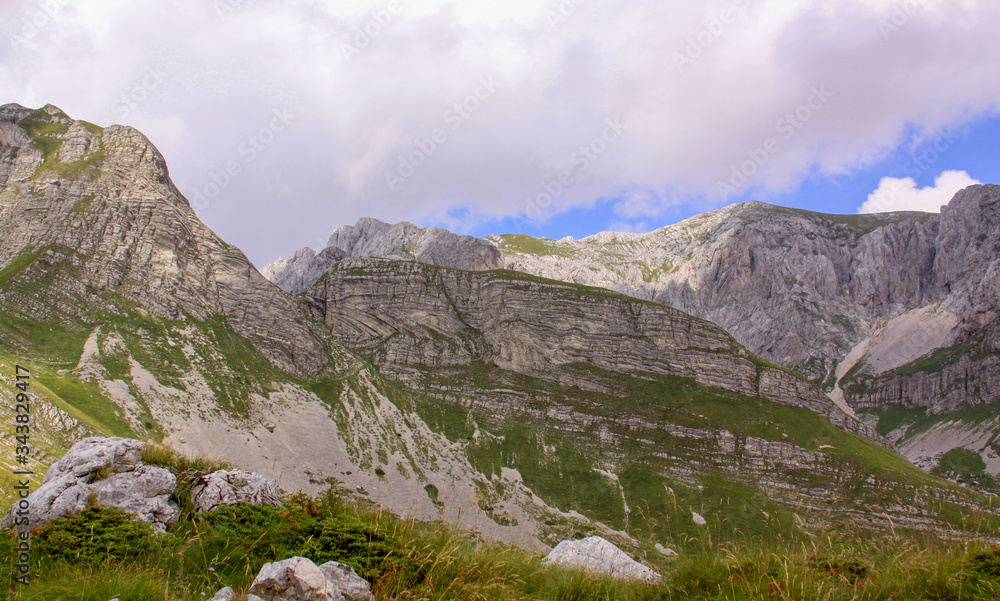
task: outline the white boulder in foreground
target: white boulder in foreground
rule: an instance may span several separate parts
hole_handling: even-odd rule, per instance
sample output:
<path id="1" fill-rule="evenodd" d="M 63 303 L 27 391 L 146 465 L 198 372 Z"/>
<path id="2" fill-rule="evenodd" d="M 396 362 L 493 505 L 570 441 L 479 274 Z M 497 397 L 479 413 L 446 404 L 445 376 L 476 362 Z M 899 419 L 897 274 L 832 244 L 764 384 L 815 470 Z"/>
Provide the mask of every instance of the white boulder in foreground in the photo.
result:
<path id="1" fill-rule="evenodd" d="M 662 577 L 650 568 L 633 560 L 629 555 L 610 542 L 600 537 L 593 536 L 581 540 L 563 541 L 556 546 L 545 559 L 545 563 L 567 567 L 581 568 L 594 573 L 624 579 L 634 579 L 650 584 L 658 584 Z"/>
<path id="2" fill-rule="evenodd" d="M 303 557 L 293 557 L 282 561 L 266 564 L 261 568 L 250 589 L 250 593 L 258 596 L 265 601 L 375 601 L 368 582 L 356 574 L 352 568 L 336 562 L 328 562 L 320 566 Z"/>
<path id="3" fill-rule="evenodd" d="M 161 532 L 178 520 L 180 510 L 171 498 L 176 486 L 176 477 L 167 469 L 143 464 L 140 455 L 145 443 L 137 440 L 117 437 L 89 437 L 74 444 L 65 456 L 51 466 L 47 472 L 42 485 L 28 496 L 27 501 L 31 509 L 29 528 L 38 528 L 57 518 L 80 512 L 87 508 L 91 496 L 100 505 L 117 507 L 136 515 L 140 521 L 148 523 Z M 10 525 L 12 521 L 10 511 L 3 521 L 3 525 Z"/>

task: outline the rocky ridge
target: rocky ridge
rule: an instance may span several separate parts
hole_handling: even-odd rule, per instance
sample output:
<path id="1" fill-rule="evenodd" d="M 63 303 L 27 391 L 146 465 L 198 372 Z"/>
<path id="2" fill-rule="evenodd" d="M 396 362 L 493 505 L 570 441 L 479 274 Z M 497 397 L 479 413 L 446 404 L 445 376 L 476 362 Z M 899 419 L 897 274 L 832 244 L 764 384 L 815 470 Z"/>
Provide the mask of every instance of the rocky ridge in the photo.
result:
<path id="1" fill-rule="evenodd" d="M 391 225 L 372 218 L 363 218 L 354 226 L 343 226 L 336 229 L 327 241 L 327 247 L 317 254 L 313 249 L 305 248 L 288 257 L 267 265 L 261 271 L 264 276 L 289 293 L 296 294 L 304 292 L 336 262 L 347 257 L 367 257 L 408 258 L 431 264 L 465 270 L 486 270 L 503 268 L 504 262 L 502 254 L 492 245 L 470 236 L 460 236 L 440 228 L 420 228 L 406 222 Z"/>
<path id="2" fill-rule="evenodd" d="M 421 262 L 358 258 L 341 260 L 306 294 L 304 302 L 314 317 L 324 322 L 338 341 L 354 349 L 373 351 L 384 371 L 403 381 L 410 379 L 406 369 L 419 366 L 442 367 L 483 362 L 508 370 L 590 390 L 602 390 L 581 371 L 576 377 L 554 373 L 557 366 L 579 364 L 630 374 L 646 372 L 687 378 L 702 384 L 815 411 L 839 425 L 877 437 L 874 432 L 848 416 L 814 385 L 788 372 L 765 364 L 744 349 L 720 327 L 671 308 L 596 289 L 527 277 L 515 272 L 475 272 L 433 267 Z"/>

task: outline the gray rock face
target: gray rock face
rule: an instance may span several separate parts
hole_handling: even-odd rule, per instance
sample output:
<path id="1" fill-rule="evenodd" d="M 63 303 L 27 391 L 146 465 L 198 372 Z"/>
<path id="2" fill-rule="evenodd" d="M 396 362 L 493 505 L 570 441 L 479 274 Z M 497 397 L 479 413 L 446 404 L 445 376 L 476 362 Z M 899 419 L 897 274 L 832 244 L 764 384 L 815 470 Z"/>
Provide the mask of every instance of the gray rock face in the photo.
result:
<path id="1" fill-rule="evenodd" d="M 295 294 L 306 291 L 334 263 L 346 257 L 370 257 L 407 258 L 430 264 L 466 270 L 487 270 L 504 268 L 503 255 L 489 242 L 468 236 L 460 236 L 439 228 L 419 228 L 407 222 L 390 225 L 375 219 L 363 218 L 354 226 L 343 226 L 334 231 L 328 242 L 328 247 L 317 255 L 312 249 L 302 249 L 293 256 L 271 263 L 262 270 L 263 275 L 286 291 Z"/>
<path id="2" fill-rule="evenodd" d="M 136 515 L 139 520 L 152 525 L 161 531 L 178 520 L 179 508 L 170 499 L 176 486 L 176 478 L 169 470 L 142 464 L 139 455 L 145 443 L 132 439 L 91 437 L 76 443 L 63 458 L 51 466 L 42 485 L 27 497 L 31 507 L 30 528 L 40 527 L 55 519 L 84 510 L 88 505 L 88 499 L 93 496 L 98 504 L 120 508 Z M 5 518 L 5 524 L 11 523 L 9 514 Z"/>
<path id="3" fill-rule="evenodd" d="M 320 567 L 315 565 L 311 560 L 300 557 L 293 557 L 282 561 L 266 564 L 261 568 L 249 591 L 267 601 L 375 601 L 370 591 L 370 585 L 347 566 L 334 562 L 329 562 Z"/>
<path id="4" fill-rule="evenodd" d="M 242 502 L 258 505 L 281 505 L 276 487 L 262 476 L 256 473 L 237 470 L 231 471 L 221 470 L 199 477 L 191 489 L 192 502 L 195 510 L 201 512 L 211 511 L 221 505 L 233 505 Z"/>
<path id="5" fill-rule="evenodd" d="M 225 587 L 219 590 L 209 601 L 233 601 L 235 597 L 235 591 L 230 587 Z"/>
<path id="6" fill-rule="evenodd" d="M 582 373 L 573 378 L 558 368 L 565 365 L 586 364 L 616 372 L 649 372 L 690 378 L 701 384 L 810 409 L 842 426 L 863 431 L 877 438 L 871 430 L 843 413 L 829 398 L 810 383 L 781 370 L 758 363 L 720 327 L 671 308 L 608 292 L 508 273 L 457 271 L 414 262 L 379 259 L 347 259 L 334 266 L 306 295 L 305 302 L 313 316 L 324 321 L 341 344 L 371 353 L 384 370 L 404 380 L 411 376 L 409 369 L 421 366 L 442 367 L 483 362 L 524 374 L 600 392 L 603 388 Z"/>
<path id="7" fill-rule="evenodd" d="M 158 317 L 175 320 L 223 316 L 237 332 L 255 343 L 274 364 L 291 373 L 314 373 L 329 361 L 323 345 L 300 319 L 294 303 L 276 287 L 262 277 L 241 251 L 224 243 L 201 222 L 170 180 L 162 154 L 141 134 L 130 127 L 114 126 L 104 129 L 72 120 L 53 106 L 26 113 L 22 106 L 8 105 L 0 109 L 0 251 L 0 265 L 6 266 L 16 259 L 44 250 L 46 266 L 69 264 L 72 268 L 60 271 L 47 292 L 47 303 L 30 307 L 35 319 L 55 321 L 60 308 L 71 314 L 85 300 L 102 307 L 108 303 L 100 294 L 114 293 L 133 301 Z M 44 167 L 43 147 L 58 155 L 60 169 Z M 37 134 L 39 124 L 56 133 Z M 41 147 L 31 136 L 49 140 Z"/>
<path id="8" fill-rule="evenodd" d="M 662 579 L 661 575 L 634 560 L 626 553 L 610 542 L 600 537 L 594 536 L 580 540 L 560 542 L 545 559 L 545 563 L 549 564 L 582 569 L 595 573 L 616 578 L 639 580 L 648 584 L 658 584 Z"/>

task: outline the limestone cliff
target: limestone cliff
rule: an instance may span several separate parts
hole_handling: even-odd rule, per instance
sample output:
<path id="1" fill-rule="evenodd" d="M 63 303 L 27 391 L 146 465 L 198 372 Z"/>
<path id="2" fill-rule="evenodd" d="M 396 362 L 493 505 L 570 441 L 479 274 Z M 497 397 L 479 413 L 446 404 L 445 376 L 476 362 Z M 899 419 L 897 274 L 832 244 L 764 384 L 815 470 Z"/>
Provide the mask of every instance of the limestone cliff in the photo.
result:
<path id="1" fill-rule="evenodd" d="M 112 290 L 157 316 L 174 320 L 189 317 L 203 321 L 214 315 L 224 317 L 236 331 L 253 341 L 272 362 L 293 373 L 316 373 L 328 360 L 322 343 L 298 317 L 292 301 L 259 274 L 242 252 L 222 241 L 198 219 L 191 207 L 170 181 L 164 158 L 142 134 L 128 127 L 114 126 L 104 129 L 82 121 L 74 121 L 52 105 L 36 111 L 8 105 L 0 109 L 0 247 L 1 283 L 21 274 L 28 288 L 44 280 L 50 296 L 43 304 L 16 288 L 0 289 L 2 300 L 36 320 L 56 320 L 59 308 L 77 314 L 71 307 L 85 301 L 104 306 L 101 292 Z"/>

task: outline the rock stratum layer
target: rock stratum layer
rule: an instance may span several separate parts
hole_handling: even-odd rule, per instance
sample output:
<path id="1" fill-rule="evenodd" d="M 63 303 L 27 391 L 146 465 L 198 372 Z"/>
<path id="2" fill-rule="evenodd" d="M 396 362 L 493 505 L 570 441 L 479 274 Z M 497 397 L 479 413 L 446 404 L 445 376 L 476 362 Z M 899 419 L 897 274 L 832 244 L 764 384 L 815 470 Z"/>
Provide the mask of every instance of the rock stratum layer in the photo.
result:
<path id="1" fill-rule="evenodd" d="M 582 365 L 629 374 L 659 374 L 690 379 L 703 386 L 719 388 L 796 407 L 804 407 L 830 418 L 835 424 L 864 432 L 863 425 L 848 416 L 814 385 L 800 376 L 763 363 L 716 325 L 672 308 L 593 288 L 545 280 L 509 271 L 475 272 L 441 268 L 414 261 L 374 259 L 347 259 L 336 264 L 306 295 L 305 302 L 341 343 L 371 353 L 384 370 L 405 381 L 415 367 L 447 367 L 486 363 L 506 370 L 599 392 L 603 386 L 587 379 L 585 370 L 573 377 L 559 371 L 559 366 Z"/>

